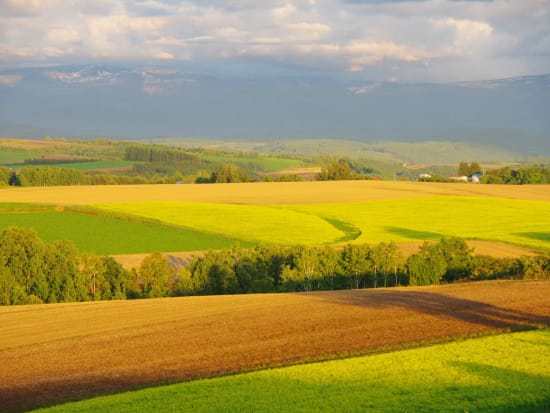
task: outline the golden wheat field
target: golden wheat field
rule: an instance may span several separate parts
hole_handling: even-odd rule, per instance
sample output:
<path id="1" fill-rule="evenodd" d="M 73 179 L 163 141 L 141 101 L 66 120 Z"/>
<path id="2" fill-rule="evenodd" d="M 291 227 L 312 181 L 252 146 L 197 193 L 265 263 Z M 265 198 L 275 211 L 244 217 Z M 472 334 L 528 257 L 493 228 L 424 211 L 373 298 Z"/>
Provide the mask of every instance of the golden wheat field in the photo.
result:
<path id="1" fill-rule="evenodd" d="M 421 343 L 438 342 L 491 332 L 515 330 L 550 324 L 550 282 L 488 282 L 474 285 L 456 285 L 437 287 L 358 290 L 309 293 L 216 296 L 5 307 L 0 308 L 0 405 L 3 411 L 22 411 L 33 407 L 158 384 L 279 365 L 367 353 L 383 349 L 395 349 Z"/>
<path id="2" fill-rule="evenodd" d="M 317 182 L 245 183 L 241 184 L 193 185 L 132 185 L 98 186 L 42 187 L 24 187 L 0 189 L 0 202 L 17 202 L 44 203 L 66 205 L 86 205 L 112 203 L 152 201 L 169 201 L 264 205 L 277 205 L 339 203 L 403 199 L 419 197 L 450 196 L 479 196 L 542 201 L 550 201 L 550 185 L 526 185 L 522 186 L 461 184 L 381 181 L 324 181 Z"/>

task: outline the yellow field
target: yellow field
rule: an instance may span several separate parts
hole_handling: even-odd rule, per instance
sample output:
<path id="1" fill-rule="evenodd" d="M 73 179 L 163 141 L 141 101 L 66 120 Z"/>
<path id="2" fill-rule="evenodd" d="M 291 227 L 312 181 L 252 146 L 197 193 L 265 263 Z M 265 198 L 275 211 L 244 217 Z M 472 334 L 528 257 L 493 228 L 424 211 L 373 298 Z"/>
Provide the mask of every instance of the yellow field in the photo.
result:
<path id="1" fill-rule="evenodd" d="M 502 185 L 450 184 L 412 182 L 370 181 L 327 181 L 317 182 L 246 183 L 240 184 L 190 185 L 146 185 L 45 187 L 24 187 L 0 189 L 0 202 L 22 202 L 70 205 L 83 205 L 145 201 L 171 201 L 260 205 L 281 205 L 356 202 L 442 196 L 479 196 L 527 200 L 550 201 L 550 185 L 526 185 L 522 186 Z"/>

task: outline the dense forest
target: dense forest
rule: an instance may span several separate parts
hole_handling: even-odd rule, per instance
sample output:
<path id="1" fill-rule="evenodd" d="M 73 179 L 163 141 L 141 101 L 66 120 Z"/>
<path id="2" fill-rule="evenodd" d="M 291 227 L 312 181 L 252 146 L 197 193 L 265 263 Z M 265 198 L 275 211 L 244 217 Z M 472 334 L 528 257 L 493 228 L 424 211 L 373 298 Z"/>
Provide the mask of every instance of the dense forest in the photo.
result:
<path id="1" fill-rule="evenodd" d="M 530 256 L 497 259 L 487 256 L 474 255 L 462 238 L 446 238 L 434 243 L 424 243 L 415 254 L 405 258 L 396 244 L 360 245 L 350 244 L 340 248 L 329 246 L 320 247 L 302 246 L 285 247 L 265 245 L 250 249 L 236 247 L 230 250 L 211 251 L 193 259 L 189 265 L 177 268 L 171 266 L 167 257 L 159 253 L 154 253 L 146 257 L 138 268 L 126 270 L 112 257 L 87 253 L 79 254 L 72 242 L 63 240 L 46 243 L 32 230 L 13 227 L 0 232 L 0 305 L 142 298 L 207 294 L 282 292 L 385 287 L 404 285 L 426 285 L 462 281 L 496 279 L 550 279 L 550 255 Z"/>

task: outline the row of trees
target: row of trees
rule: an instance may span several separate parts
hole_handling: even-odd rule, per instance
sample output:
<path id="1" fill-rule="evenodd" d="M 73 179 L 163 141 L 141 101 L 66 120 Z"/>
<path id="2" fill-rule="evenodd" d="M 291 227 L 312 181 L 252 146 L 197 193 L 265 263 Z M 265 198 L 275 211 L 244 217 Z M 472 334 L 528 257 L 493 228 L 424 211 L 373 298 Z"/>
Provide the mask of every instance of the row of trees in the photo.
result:
<path id="1" fill-rule="evenodd" d="M 4 230 L 0 235 L 0 304 L 50 303 L 95 300 L 124 299 L 133 281 L 130 273 L 111 257 L 100 257 L 93 254 L 85 254 L 79 255 L 73 243 L 65 240 L 46 243 L 37 236 L 36 231 L 12 227 Z"/>
<path id="2" fill-rule="evenodd" d="M 405 258 L 395 243 L 381 243 L 373 246 L 350 244 L 341 249 L 329 246 L 319 247 L 296 246 L 292 247 L 261 246 L 251 250 L 235 249 L 228 251 L 209 252 L 205 256 L 197 258 L 186 268 L 179 272 L 179 294 L 210 294 L 278 291 L 301 291 L 385 287 L 403 285 L 426 285 L 457 281 L 502 278 L 548 278 L 550 274 L 550 256 L 545 256 L 499 259 L 486 256 L 474 256 L 464 240 L 457 238 L 445 238 L 436 243 L 424 243 L 417 253 Z"/>
<path id="3" fill-rule="evenodd" d="M 483 171 L 479 163 L 474 161 L 469 164 L 470 163 L 464 162 L 460 162 L 458 168 L 458 176 L 470 176 L 474 174 L 480 173 L 484 172 Z"/>
<path id="4" fill-rule="evenodd" d="M 198 158 L 194 155 L 188 152 L 178 148 L 168 147 L 164 145 L 132 145 L 125 148 L 124 160 L 133 161 L 159 163 L 169 162 L 192 161 L 198 161 Z"/>
<path id="5" fill-rule="evenodd" d="M 9 228 L 0 233 L 0 304 L 44 303 L 209 294 L 323 290 L 386 287 L 402 285 L 425 285 L 462 280 L 475 280 L 501 278 L 532 279 L 550 279 L 550 255 L 499 259 L 486 256 L 474 256 L 464 240 L 457 238 L 447 238 L 435 243 L 424 243 L 415 254 L 405 258 L 396 244 L 392 242 L 369 246 L 349 244 L 339 249 L 331 246 L 317 247 L 296 246 L 292 247 L 270 246 L 259 246 L 253 249 L 234 248 L 230 250 L 210 251 L 203 256 L 194 258 L 188 266 L 174 268 L 164 254 L 154 253 L 145 258 L 139 267 L 130 271 L 125 269 L 111 257 L 78 253 L 71 241 L 55 241 L 50 244 L 43 242 L 34 231 L 18 228 Z"/>
<path id="6" fill-rule="evenodd" d="M 73 185 L 90 185 L 121 184 L 145 184 L 151 182 L 147 179 L 140 176 L 135 176 L 108 174 L 86 174 L 81 171 L 75 169 L 46 166 L 25 166 L 17 172 L 11 171 L 6 168 L 0 167 L 0 186 L 50 186 Z"/>
<path id="7" fill-rule="evenodd" d="M 321 171 L 315 179 L 323 181 L 330 180 L 349 180 L 372 179 L 372 174 L 376 172 L 376 171 L 359 160 L 330 158 L 326 159 L 321 159 L 322 163 Z"/>
<path id="8" fill-rule="evenodd" d="M 492 170 L 485 173 L 481 179 L 481 183 L 494 184 L 550 184 L 550 168 L 539 166 L 533 166 L 531 167 L 523 167 L 518 169 L 514 169 L 507 167 Z"/>

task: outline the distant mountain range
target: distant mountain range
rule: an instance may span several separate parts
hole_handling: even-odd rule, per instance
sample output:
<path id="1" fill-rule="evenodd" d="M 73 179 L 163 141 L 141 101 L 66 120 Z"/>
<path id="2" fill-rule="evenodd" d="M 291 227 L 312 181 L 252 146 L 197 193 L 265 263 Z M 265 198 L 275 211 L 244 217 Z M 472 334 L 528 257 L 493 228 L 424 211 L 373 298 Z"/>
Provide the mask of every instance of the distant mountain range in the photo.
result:
<path id="1" fill-rule="evenodd" d="M 74 137 L 148 138 L 159 137 L 195 137 L 225 140 L 331 138 L 358 140 L 372 143 L 384 141 L 416 142 L 421 141 L 466 141 L 496 146 L 527 156 L 550 155 L 550 74 L 473 82 L 430 84 L 375 83 L 313 77 L 260 78 L 254 79 L 233 77 L 219 78 L 187 73 L 174 68 L 162 67 L 124 67 L 86 65 L 78 66 L 35 67 L 0 71 L 0 135 L 34 138 L 46 135 Z"/>

